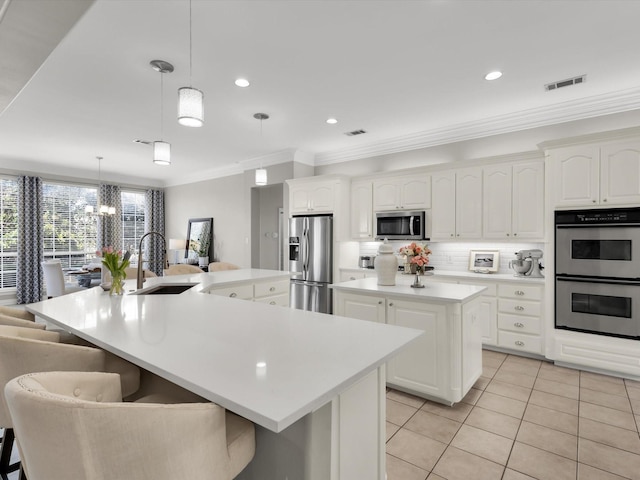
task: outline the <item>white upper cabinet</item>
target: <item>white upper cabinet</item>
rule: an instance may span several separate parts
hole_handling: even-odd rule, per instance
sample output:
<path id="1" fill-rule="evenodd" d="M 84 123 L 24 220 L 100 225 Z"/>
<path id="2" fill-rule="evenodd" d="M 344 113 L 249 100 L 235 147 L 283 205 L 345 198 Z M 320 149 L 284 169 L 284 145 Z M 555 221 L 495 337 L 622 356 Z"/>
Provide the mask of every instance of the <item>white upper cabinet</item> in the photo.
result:
<path id="1" fill-rule="evenodd" d="M 579 207 L 598 205 L 620 205 L 640 203 L 640 140 L 618 143 L 581 145 L 551 149 L 549 155 L 554 174 L 554 206 Z"/>
<path id="2" fill-rule="evenodd" d="M 491 165 L 483 168 L 483 238 L 510 239 L 542 239 L 544 235 L 544 164 L 541 160 L 527 163 Z"/>
<path id="3" fill-rule="evenodd" d="M 334 200 L 336 195 L 336 182 L 329 180 L 330 181 L 308 182 L 289 186 L 290 205 L 290 214 L 307 213 L 311 214 L 324 213 L 333 213 L 335 206 Z"/>
<path id="4" fill-rule="evenodd" d="M 374 211 L 387 211 L 403 209 L 405 210 L 430 208 L 431 204 L 431 186 L 428 175 L 424 174 L 416 174 L 399 177 L 392 177 L 384 179 L 378 179 L 373 182 L 373 207 Z"/>
<path id="5" fill-rule="evenodd" d="M 366 181 L 354 181 L 351 185 L 351 208 L 350 225 L 351 237 L 354 239 L 369 240 L 373 240 L 373 211 L 372 204 L 373 200 L 372 196 L 373 182 L 370 180 Z"/>
<path id="6" fill-rule="evenodd" d="M 469 168 L 452 171 L 432 173 L 432 191 L 433 199 L 431 211 L 432 215 L 431 240 L 460 239 L 473 239 L 482 238 L 482 168 Z"/>

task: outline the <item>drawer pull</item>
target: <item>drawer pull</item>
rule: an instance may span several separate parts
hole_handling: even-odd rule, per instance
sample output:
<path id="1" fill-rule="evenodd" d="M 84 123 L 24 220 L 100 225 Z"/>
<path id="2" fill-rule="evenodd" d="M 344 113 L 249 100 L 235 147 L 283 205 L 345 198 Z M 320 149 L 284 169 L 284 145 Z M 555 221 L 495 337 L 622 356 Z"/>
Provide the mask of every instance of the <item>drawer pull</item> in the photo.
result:
<path id="1" fill-rule="evenodd" d="M 275 286 L 274 288 L 273 286 L 269 288 L 270 293 L 271 292 L 274 292 L 275 290 Z"/>
<path id="2" fill-rule="evenodd" d="M 523 296 L 525 293 L 524 291 L 518 290 L 514 292 L 515 294 L 519 296 Z"/>
<path id="3" fill-rule="evenodd" d="M 523 311 L 525 308 L 523 306 L 517 305 L 519 306 L 515 306 L 514 309 L 518 311 Z"/>
<path id="4" fill-rule="evenodd" d="M 378 305 L 382 305 L 383 303 L 382 299 L 381 301 L 380 299 L 378 302 Z"/>
<path id="5" fill-rule="evenodd" d="M 392 303 L 391 301 L 389 304 L 390 307 L 393 307 L 394 305 L 393 301 Z"/>
<path id="6" fill-rule="evenodd" d="M 352 276 L 351 275 L 350 280 L 355 280 L 356 278 Z"/>
<path id="7" fill-rule="evenodd" d="M 521 341 L 517 340 L 519 341 L 516 341 L 514 342 L 516 346 L 520 346 L 520 347 L 525 345 L 525 343 Z"/>
<path id="8" fill-rule="evenodd" d="M 229 296 L 229 297 L 234 298 L 238 295 L 234 292 L 232 292 Z"/>
<path id="9" fill-rule="evenodd" d="M 514 325 L 515 327 L 520 328 L 524 328 L 524 324 L 519 322 L 515 322 Z"/>
<path id="10" fill-rule="evenodd" d="M 268 304 L 272 305 L 276 305 L 276 302 L 274 301 L 272 301 Z"/>

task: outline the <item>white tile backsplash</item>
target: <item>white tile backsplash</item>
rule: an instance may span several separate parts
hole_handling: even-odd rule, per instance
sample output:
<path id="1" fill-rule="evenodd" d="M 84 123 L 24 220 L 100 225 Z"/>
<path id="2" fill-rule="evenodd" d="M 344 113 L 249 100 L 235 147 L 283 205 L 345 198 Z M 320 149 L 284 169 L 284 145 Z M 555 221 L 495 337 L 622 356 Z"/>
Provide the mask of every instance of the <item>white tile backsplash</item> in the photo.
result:
<path id="1" fill-rule="evenodd" d="M 515 252 L 520 250 L 535 249 L 545 250 L 543 243 L 485 243 L 431 242 L 419 242 L 427 245 L 432 251 L 429 264 L 439 270 L 448 271 L 469 271 L 469 250 L 498 250 L 500 254 L 498 273 L 514 273 L 509 268 L 509 261 L 516 258 Z M 361 242 L 358 255 L 376 255 L 381 242 Z M 390 241 L 396 253 L 403 246 L 411 243 L 411 241 Z M 398 253 L 399 264 L 403 263 Z M 542 258 L 542 266 L 546 259 Z"/>

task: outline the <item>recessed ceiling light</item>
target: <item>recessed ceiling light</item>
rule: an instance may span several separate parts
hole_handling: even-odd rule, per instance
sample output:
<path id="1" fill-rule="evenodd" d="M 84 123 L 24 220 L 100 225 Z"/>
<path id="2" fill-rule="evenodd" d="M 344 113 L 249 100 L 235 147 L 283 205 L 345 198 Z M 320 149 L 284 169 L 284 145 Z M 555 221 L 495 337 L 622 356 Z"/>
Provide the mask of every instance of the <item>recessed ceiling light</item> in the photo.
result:
<path id="1" fill-rule="evenodd" d="M 486 74 L 484 78 L 487 80 L 495 80 L 501 77 L 502 76 L 502 72 L 498 71 L 494 71 L 487 74 Z"/>
<path id="2" fill-rule="evenodd" d="M 337 119 L 333 118 L 328 118 L 326 121 L 327 124 L 336 124 L 338 123 Z"/>
<path id="3" fill-rule="evenodd" d="M 235 85 L 239 87 L 247 87 L 251 84 L 250 83 L 247 79 L 241 78 L 239 78 L 235 80 Z"/>

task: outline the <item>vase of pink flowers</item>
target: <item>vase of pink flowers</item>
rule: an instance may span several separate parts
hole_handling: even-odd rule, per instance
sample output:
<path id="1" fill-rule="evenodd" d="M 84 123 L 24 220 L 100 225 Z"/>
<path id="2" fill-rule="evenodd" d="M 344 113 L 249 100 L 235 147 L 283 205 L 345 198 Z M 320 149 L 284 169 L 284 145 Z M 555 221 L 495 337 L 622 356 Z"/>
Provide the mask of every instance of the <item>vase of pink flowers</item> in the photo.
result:
<path id="1" fill-rule="evenodd" d="M 414 282 L 411 286 L 414 288 L 423 288 L 424 286 L 421 282 L 420 276 L 426 269 L 426 267 L 429 263 L 429 255 L 433 252 L 425 245 L 419 245 L 414 242 L 410 244 L 400 248 L 399 253 L 406 256 L 405 267 L 405 272 L 415 273 L 415 277 Z"/>
<path id="2" fill-rule="evenodd" d="M 111 277 L 111 284 L 109 288 L 109 295 L 122 295 L 124 291 L 124 281 L 126 278 L 126 269 L 130 264 L 128 256 L 124 258 L 121 250 L 116 251 L 111 245 L 107 247 L 103 247 L 101 251 L 97 251 L 96 254 L 98 257 L 102 257 L 103 268 L 107 269 Z M 102 286 L 106 288 L 106 284 Z"/>

